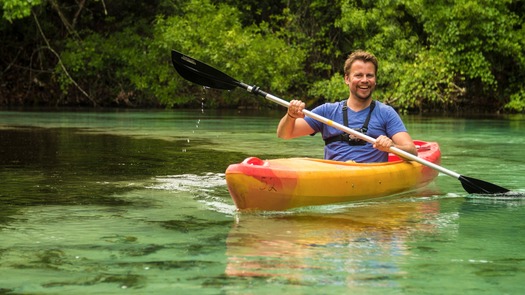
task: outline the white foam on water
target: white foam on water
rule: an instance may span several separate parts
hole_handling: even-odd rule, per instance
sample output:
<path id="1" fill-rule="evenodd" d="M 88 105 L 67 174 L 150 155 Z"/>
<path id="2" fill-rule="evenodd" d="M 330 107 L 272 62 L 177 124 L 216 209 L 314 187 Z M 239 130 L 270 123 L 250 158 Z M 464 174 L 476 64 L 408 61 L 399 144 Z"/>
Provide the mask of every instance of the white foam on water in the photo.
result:
<path id="1" fill-rule="evenodd" d="M 156 183 L 145 188 L 178 192 L 188 192 L 195 196 L 197 201 L 204 204 L 214 211 L 226 214 L 235 214 L 236 208 L 232 203 L 227 203 L 224 196 L 226 191 L 226 182 L 224 173 L 206 173 L 202 175 L 192 174 L 171 175 L 156 177 L 155 179 Z"/>
<path id="2" fill-rule="evenodd" d="M 155 179 L 158 183 L 152 186 L 146 187 L 152 189 L 168 190 L 189 191 L 209 191 L 214 188 L 226 185 L 225 177 L 225 173 L 207 173 L 203 175 L 190 174 L 172 175 L 157 177 Z"/>

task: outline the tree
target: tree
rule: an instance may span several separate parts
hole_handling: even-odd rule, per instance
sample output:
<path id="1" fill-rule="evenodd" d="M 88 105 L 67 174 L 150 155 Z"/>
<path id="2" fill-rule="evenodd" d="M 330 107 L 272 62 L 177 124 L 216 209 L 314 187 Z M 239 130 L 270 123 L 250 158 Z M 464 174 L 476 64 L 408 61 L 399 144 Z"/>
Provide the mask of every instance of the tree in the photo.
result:
<path id="1" fill-rule="evenodd" d="M 240 12 L 235 8 L 225 4 L 215 5 L 208 1 L 202 1 L 190 0 L 179 15 L 157 19 L 155 39 L 152 45 L 159 49 L 158 54 L 159 58 L 172 49 L 176 49 L 215 66 L 241 80 L 266 86 L 272 91 L 283 92 L 289 89 L 295 83 L 303 79 L 302 65 L 306 56 L 305 51 L 293 43 L 289 43 L 275 35 L 265 22 L 257 25 L 242 26 L 240 19 Z M 176 76 L 162 73 L 172 79 L 182 79 Z M 243 104 L 243 101 L 230 101 L 236 104 Z M 171 67 L 169 71 L 173 73 Z"/>
<path id="2" fill-rule="evenodd" d="M 277 0 L 265 1 L 243 0 L 161 0 L 143 1 L 130 5 L 129 1 L 45 0 L 1 0 L 0 36 L 2 40 L 0 104 L 167 106 L 172 107 L 200 106 L 203 89 L 181 79 L 170 64 L 170 49 L 177 49 L 214 66 L 247 83 L 255 83 L 266 89 L 306 100 L 312 106 L 327 100 L 340 100 L 348 95 L 342 76 L 342 66 L 348 52 L 358 49 L 371 50 L 380 60 L 376 98 L 391 104 L 401 110 L 422 112 L 432 110 L 507 112 L 525 111 L 525 38 L 525 3 L 517 0 L 436 0 L 297 0 L 293 1 Z M 208 91 L 206 95 L 214 98 L 211 107 L 266 106 L 271 104 L 244 93 L 217 91 Z"/>
<path id="3" fill-rule="evenodd" d="M 366 49 L 375 53 L 381 60 L 378 98 L 406 109 L 416 108 L 420 110 L 453 107 L 494 109 L 498 112 L 503 105 L 516 110 L 523 110 L 523 82 L 525 65 L 524 45 L 523 8 L 512 1 L 473 1 L 469 0 L 437 1 L 415 0 L 355 1 L 349 0 L 342 3 L 342 17 L 336 22 L 350 41 L 350 47 Z"/>
<path id="4" fill-rule="evenodd" d="M 2 13 L 2 18 L 12 23 L 14 20 L 21 19 L 30 15 L 31 11 L 33 7 L 41 5 L 42 1 L 43 0 L 0 0 L 0 6 L 2 9 L 3 15 Z"/>

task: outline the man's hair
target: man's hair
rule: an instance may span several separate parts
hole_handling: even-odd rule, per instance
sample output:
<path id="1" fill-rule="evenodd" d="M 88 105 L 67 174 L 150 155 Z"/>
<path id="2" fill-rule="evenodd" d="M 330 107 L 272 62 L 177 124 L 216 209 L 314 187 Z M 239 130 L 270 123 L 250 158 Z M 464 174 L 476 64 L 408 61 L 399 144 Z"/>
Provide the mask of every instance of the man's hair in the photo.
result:
<path id="1" fill-rule="evenodd" d="M 344 72 L 345 76 L 349 74 L 352 65 L 356 60 L 360 60 L 364 62 L 370 62 L 374 64 L 375 68 L 375 74 L 377 74 L 378 66 L 378 61 L 376 57 L 372 54 L 368 52 L 360 50 L 359 50 L 350 54 L 347 58 L 344 65 Z"/>

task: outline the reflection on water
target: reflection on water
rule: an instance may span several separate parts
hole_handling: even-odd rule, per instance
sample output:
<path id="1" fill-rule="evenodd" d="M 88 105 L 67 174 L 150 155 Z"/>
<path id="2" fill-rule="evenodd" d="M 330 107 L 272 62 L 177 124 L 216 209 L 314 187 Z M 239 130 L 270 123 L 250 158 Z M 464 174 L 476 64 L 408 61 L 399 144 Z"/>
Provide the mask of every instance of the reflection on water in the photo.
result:
<path id="1" fill-rule="evenodd" d="M 226 188 L 224 174 L 226 167 L 249 156 L 267 158 L 299 156 L 322 157 L 322 141 L 316 137 L 283 142 L 275 137 L 275 127 L 282 113 L 195 111 L 39 112 L 0 112 L 0 294 L 263 294 L 276 293 L 299 294 L 521 294 L 525 292 L 525 225 L 525 181 L 522 148 L 525 143 L 523 117 L 485 119 L 407 117 L 407 125 L 414 138 L 440 142 L 443 166 L 465 175 L 493 182 L 513 190 L 514 196 L 494 197 L 467 195 L 457 180 L 442 174 L 426 189 L 372 202 L 301 208 L 284 212 L 237 212 Z"/>
<path id="2" fill-rule="evenodd" d="M 407 274 L 403 269 L 409 254 L 406 244 L 413 232 L 432 232 L 436 230 L 435 219 L 439 214 L 439 202 L 405 202 L 371 203 L 365 205 L 346 208 L 344 212 L 332 214 L 328 212 L 318 213 L 301 213 L 270 216 L 255 214 L 241 214 L 226 240 L 228 261 L 226 272 L 229 276 L 265 277 L 291 284 L 340 286 L 349 291 L 364 291 L 367 286 L 382 287 L 386 292 L 399 287 L 398 279 Z"/>

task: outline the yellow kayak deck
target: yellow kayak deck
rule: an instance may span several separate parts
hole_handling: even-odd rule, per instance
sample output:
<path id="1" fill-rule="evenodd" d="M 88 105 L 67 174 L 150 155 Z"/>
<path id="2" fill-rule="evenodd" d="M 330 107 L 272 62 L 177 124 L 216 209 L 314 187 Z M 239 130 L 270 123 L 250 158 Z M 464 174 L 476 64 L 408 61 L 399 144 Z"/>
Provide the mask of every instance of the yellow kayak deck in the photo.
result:
<path id="1" fill-rule="evenodd" d="M 229 191 L 238 209 L 243 210 L 249 209 L 264 210 L 284 210 L 297 207 L 366 200 L 391 195 L 423 186 L 429 183 L 437 176 L 438 172 L 419 163 L 401 160 L 398 156 L 391 154 L 388 162 L 363 164 L 308 158 L 289 158 L 264 160 L 254 157 L 247 158 L 242 163 L 230 165 L 226 171 L 226 180 Z M 415 141 L 420 156 L 428 161 L 439 164 L 440 158 L 439 144 L 432 142 Z"/>

